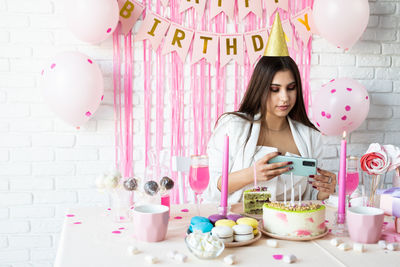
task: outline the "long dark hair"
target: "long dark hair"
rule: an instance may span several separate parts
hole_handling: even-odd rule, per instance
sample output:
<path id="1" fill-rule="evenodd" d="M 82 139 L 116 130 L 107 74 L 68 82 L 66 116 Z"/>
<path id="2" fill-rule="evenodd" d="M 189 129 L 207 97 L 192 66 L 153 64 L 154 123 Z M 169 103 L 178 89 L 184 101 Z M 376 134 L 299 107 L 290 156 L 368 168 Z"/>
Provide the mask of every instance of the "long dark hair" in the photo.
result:
<path id="1" fill-rule="evenodd" d="M 237 112 L 228 112 L 221 115 L 232 114 L 238 116 L 250 122 L 261 121 L 265 120 L 267 111 L 267 99 L 269 91 L 273 78 L 277 72 L 287 70 L 291 71 L 295 79 L 297 96 L 295 104 L 288 115 L 290 118 L 316 130 L 316 127 L 312 124 L 307 115 L 303 99 L 302 86 L 299 70 L 294 60 L 290 57 L 271 57 L 263 56 L 258 62 L 254 70 L 247 89 Z M 256 120 L 254 116 L 259 113 L 261 114 L 260 118 Z M 247 137 L 246 144 L 249 138 L 252 128 L 252 125 Z"/>

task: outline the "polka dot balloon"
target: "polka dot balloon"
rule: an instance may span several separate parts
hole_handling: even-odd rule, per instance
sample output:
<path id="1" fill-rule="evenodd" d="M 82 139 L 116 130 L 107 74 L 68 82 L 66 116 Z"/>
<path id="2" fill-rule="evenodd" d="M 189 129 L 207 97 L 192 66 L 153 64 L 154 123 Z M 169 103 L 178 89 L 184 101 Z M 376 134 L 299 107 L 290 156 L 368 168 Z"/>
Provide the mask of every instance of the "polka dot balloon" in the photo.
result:
<path id="1" fill-rule="evenodd" d="M 370 103 L 368 93 L 362 84 L 350 78 L 340 78 L 338 79 L 334 79 L 321 87 L 313 99 L 312 111 L 314 124 L 324 135 L 342 135 L 345 130 L 348 133 L 358 128 L 366 118 L 368 114 Z"/>

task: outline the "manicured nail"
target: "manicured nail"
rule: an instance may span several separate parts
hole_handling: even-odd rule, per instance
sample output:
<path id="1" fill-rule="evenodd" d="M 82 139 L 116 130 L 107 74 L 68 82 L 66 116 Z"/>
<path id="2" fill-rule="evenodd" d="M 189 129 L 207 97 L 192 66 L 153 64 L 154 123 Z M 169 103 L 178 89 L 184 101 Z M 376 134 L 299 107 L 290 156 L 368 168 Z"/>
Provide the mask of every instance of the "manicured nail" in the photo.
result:
<path id="1" fill-rule="evenodd" d="M 294 168 L 293 167 L 289 167 L 289 170 L 293 170 Z"/>
<path id="2" fill-rule="evenodd" d="M 311 186 L 315 189 L 317 189 L 317 187 L 313 186 Z"/>
<path id="3" fill-rule="evenodd" d="M 293 162 L 291 161 L 289 162 L 287 163 L 289 164 L 293 164 Z"/>
<path id="4" fill-rule="evenodd" d="M 310 178 L 314 178 L 314 175 L 309 175 Z"/>
<path id="5" fill-rule="evenodd" d="M 310 181 L 308 181 L 308 184 L 312 184 L 312 182 Z"/>
<path id="6" fill-rule="evenodd" d="M 321 169 L 317 167 L 317 170 L 320 171 Z"/>
<path id="7" fill-rule="evenodd" d="M 278 155 L 282 155 L 282 153 L 280 152 L 278 152 Z"/>

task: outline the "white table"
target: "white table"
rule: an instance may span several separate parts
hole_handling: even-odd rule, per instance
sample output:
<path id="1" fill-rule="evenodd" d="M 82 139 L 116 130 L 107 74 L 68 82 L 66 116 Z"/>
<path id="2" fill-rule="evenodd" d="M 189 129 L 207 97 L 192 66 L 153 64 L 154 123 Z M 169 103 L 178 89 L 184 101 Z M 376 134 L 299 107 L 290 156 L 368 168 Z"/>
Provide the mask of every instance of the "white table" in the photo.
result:
<path id="1" fill-rule="evenodd" d="M 159 265 L 166 266 L 176 266 L 178 263 L 168 258 L 167 253 L 171 250 L 175 250 L 188 256 L 188 260 L 184 266 L 223 266 L 223 259 L 226 255 L 235 254 L 238 261 L 236 266 L 287 266 L 283 261 L 278 261 L 273 258 L 273 254 L 294 254 L 298 259 L 294 266 L 317 266 L 321 267 L 336 266 L 374 266 L 391 267 L 400 266 L 400 251 L 389 251 L 383 250 L 376 245 L 366 245 L 367 251 L 363 253 L 352 251 L 342 251 L 332 246 L 329 242 L 332 237 L 330 234 L 321 239 L 304 242 L 287 241 L 279 240 L 279 248 L 271 248 L 266 245 L 265 236 L 251 245 L 245 247 L 231 248 L 226 248 L 220 257 L 213 260 L 200 260 L 190 253 L 185 244 L 184 239 L 191 217 L 196 215 L 196 207 L 192 205 L 179 205 L 171 207 L 171 217 L 166 240 L 158 243 L 146 243 L 138 242 L 132 238 L 132 223 L 116 223 L 111 220 L 110 212 L 105 208 L 94 207 L 70 209 L 68 213 L 75 217 L 66 217 L 63 228 L 56 258 L 55 267 L 110 267 L 143 266 L 149 265 L 145 260 L 145 255 L 153 255 L 159 258 Z M 210 205 L 202 205 L 201 216 L 207 216 L 216 212 L 216 206 Z M 135 245 L 142 251 L 139 255 L 128 255 L 127 248 L 131 245 Z M 352 246 L 352 242 L 347 238 L 343 239 Z M 189 212 L 182 212 L 181 209 L 189 209 Z M 120 234 L 111 233 L 119 229 Z M 177 215 L 183 219 L 176 219 Z M 328 214 L 333 214 L 328 210 Z"/>

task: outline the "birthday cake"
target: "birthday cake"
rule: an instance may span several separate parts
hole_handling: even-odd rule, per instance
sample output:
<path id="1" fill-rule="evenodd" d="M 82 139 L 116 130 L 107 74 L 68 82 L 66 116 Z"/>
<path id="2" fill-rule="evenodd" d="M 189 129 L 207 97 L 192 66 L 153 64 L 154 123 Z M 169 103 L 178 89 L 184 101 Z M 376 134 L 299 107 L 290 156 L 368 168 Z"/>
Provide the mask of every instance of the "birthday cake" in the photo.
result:
<path id="1" fill-rule="evenodd" d="M 294 206 L 286 205 L 282 202 L 276 202 L 272 203 L 266 203 L 263 207 L 263 227 L 267 232 L 282 236 L 291 236 L 295 237 L 304 236 L 315 236 L 324 233 L 326 229 L 325 222 L 325 206 L 323 205 L 310 203 L 296 204 Z"/>
<path id="2" fill-rule="evenodd" d="M 271 196 L 270 192 L 269 192 L 267 187 L 257 187 L 259 188 L 255 188 L 244 191 L 243 200 L 243 209 L 245 213 L 250 214 L 262 214 L 263 210 L 263 204 L 268 203 Z"/>

